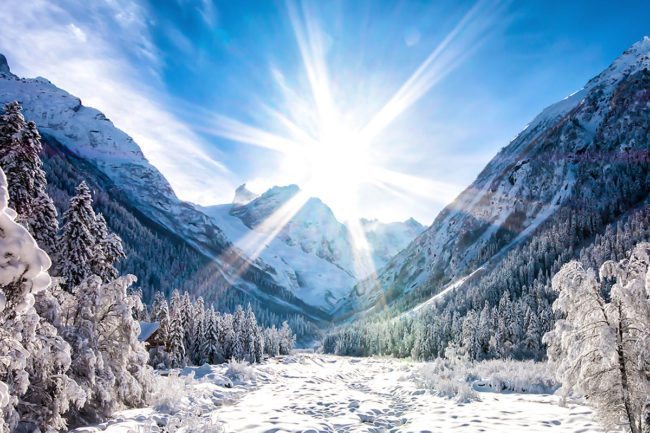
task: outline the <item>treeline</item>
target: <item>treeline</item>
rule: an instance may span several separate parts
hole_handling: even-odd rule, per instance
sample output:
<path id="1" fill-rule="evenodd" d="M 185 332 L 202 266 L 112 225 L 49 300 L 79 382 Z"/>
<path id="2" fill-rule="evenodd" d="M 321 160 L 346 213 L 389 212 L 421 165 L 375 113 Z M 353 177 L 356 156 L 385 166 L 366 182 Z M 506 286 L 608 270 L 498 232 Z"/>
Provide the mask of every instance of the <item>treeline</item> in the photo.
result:
<path id="1" fill-rule="evenodd" d="M 250 304 L 245 312 L 241 306 L 237 306 L 234 314 L 220 313 L 211 306 L 207 307 L 201 297 L 193 302 L 186 291 L 181 297 L 179 290 L 174 290 L 170 302 L 160 293 L 156 294 L 150 315 L 142 317 L 158 324 L 158 328 L 149 342 L 150 364 L 157 368 L 183 367 L 189 364 L 200 365 L 207 363 L 216 364 L 232 359 L 243 360 L 253 363 L 262 361 L 264 354 L 272 356 L 289 354 L 295 342 L 295 336 L 286 321 L 279 330 L 274 326 L 264 329 L 259 326 Z"/>

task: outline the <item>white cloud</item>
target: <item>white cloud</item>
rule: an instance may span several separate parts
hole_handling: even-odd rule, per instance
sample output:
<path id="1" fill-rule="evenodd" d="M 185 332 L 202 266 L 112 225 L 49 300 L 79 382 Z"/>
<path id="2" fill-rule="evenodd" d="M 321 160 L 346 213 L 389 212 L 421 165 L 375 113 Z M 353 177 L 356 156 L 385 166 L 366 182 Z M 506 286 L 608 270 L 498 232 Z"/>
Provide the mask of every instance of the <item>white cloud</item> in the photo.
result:
<path id="1" fill-rule="evenodd" d="M 72 23 L 68 25 L 68 27 L 74 36 L 81 42 L 86 42 L 87 38 L 85 32 L 73 23 Z"/>
<path id="2" fill-rule="evenodd" d="M 233 189 L 228 170 L 205 152 L 205 143 L 186 125 L 165 108 L 161 97 L 149 83 L 157 83 L 157 52 L 149 37 L 144 12 L 136 5 L 115 0 L 109 0 L 60 6 L 46 0 L 25 1 L 9 0 L 0 10 L 0 51 L 6 55 L 14 73 L 23 76 L 44 76 L 58 86 L 81 98 L 85 105 L 100 109 L 121 129 L 130 134 L 140 146 L 146 156 L 165 176 L 181 198 L 204 204 L 212 204 L 229 200 Z M 127 61 L 126 53 L 133 57 Z M 139 64 L 132 64 L 134 57 Z"/>

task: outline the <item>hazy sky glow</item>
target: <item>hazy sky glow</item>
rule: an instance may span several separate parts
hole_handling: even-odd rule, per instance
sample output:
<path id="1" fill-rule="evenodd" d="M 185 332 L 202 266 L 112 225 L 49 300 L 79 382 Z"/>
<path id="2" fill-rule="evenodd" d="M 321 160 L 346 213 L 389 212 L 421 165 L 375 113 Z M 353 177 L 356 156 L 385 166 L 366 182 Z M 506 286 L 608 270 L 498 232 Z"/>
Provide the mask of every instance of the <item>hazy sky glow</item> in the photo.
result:
<path id="1" fill-rule="evenodd" d="M 258 193 L 275 184 L 297 183 L 332 206 L 341 219 L 356 215 L 402 221 L 411 215 L 428 225 L 442 206 L 469 184 L 489 159 L 546 106 L 576 90 L 647 32 L 650 7 L 641 0 L 614 7 L 607 1 L 564 2 L 532 1 L 506 3 L 489 0 L 476 2 L 436 1 L 320 1 L 306 2 L 178 0 L 133 3 L 122 0 L 82 1 L 8 0 L 0 11 L 0 51 L 6 54 L 15 73 L 26 76 L 44 76 L 105 113 L 140 144 L 148 158 L 166 175 L 180 197 L 207 205 L 230 201 L 235 187 L 245 181 Z"/>

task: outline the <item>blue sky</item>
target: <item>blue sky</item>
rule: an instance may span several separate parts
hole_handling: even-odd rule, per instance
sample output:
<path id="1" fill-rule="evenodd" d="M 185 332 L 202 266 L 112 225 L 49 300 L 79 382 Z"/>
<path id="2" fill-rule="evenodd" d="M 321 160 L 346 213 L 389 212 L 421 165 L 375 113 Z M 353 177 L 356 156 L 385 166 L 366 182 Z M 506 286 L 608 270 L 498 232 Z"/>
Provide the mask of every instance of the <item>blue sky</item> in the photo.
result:
<path id="1" fill-rule="evenodd" d="M 303 53 L 299 49 L 300 31 L 317 34 L 316 54 L 326 67 L 328 90 L 342 120 L 353 128 L 368 123 L 447 37 L 446 46 L 426 68 L 411 97 L 371 143 L 372 162 L 409 178 L 389 187 L 363 186 L 358 189 L 358 215 L 390 221 L 412 216 L 429 225 L 439 210 L 474 179 L 488 160 L 545 107 L 575 91 L 633 43 L 650 33 L 650 4 L 642 2 L 571 1 L 461 2 L 439 1 L 325 1 L 297 3 L 280 1 L 171 1 L 129 2 L 122 0 L 87 2 L 33 0 L 28 2 L 10 0 L 0 12 L 0 51 L 6 54 L 15 73 L 26 76 L 44 76 L 104 112 L 139 142 L 148 158 L 162 170 L 182 198 L 206 204 L 230 201 L 235 187 L 244 181 L 259 192 L 274 184 L 302 183 L 298 162 L 288 163 L 286 153 L 233 139 L 233 129 L 254 128 L 256 138 L 262 131 L 285 137 L 286 130 L 279 118 L 284 117 L 307 131 L 313 127 L 315 109 Z M 342 186 L 325 190 L 322 179 L 318 189 L 340 217 L 346 217 L 346 203 L 338 200 Z M 336 159 L 331 171 L 336 178 Z"/>

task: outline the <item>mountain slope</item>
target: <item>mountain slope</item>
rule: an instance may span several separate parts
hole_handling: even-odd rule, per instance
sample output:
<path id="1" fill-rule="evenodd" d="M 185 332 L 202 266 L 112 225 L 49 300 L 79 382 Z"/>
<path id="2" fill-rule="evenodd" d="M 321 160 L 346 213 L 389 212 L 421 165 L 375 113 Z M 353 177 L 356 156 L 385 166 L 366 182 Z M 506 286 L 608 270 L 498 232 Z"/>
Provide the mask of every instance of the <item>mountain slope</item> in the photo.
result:
<path id="1" fill-rule="evenodd" d="M 502 291 L 510 287 L 497 287 L 496 274 L 502 271 L 502 260 L 520 244 L 529 245 L 553 235 L 553 231 L 566 224 L 575 228 L 573 239 L 558 239 L 558 247 L 566 249 L 549 255 L 550 262 L 538 266 L 548 272 L 556 261 L 604 229 L 605 225 L 643 204 L 647 198 L 649 186 L 648 172 L 650 77 L 650 39 L 644 38 L 622 54 L 610 67 L 588 82 L 583 89 L 543 111 L 507 146 L 501 150 L 464 192 L 441 212 L 430 227 L 387 264 L 378 279 L 356 287 L 338 307 L 338 316 L 343 317 L 371 309 L 380 301 L 403 311 L 442 292 L 480 286 L 485 290 Z M 518 266 L 506 270 L 514 274 L 527 272 L 525 263 L 516 262 Z M 538 280 L 548 281 L 548 275 L 542 274 Z M 530 281 L 538 274 L 534 272 Z"/>

